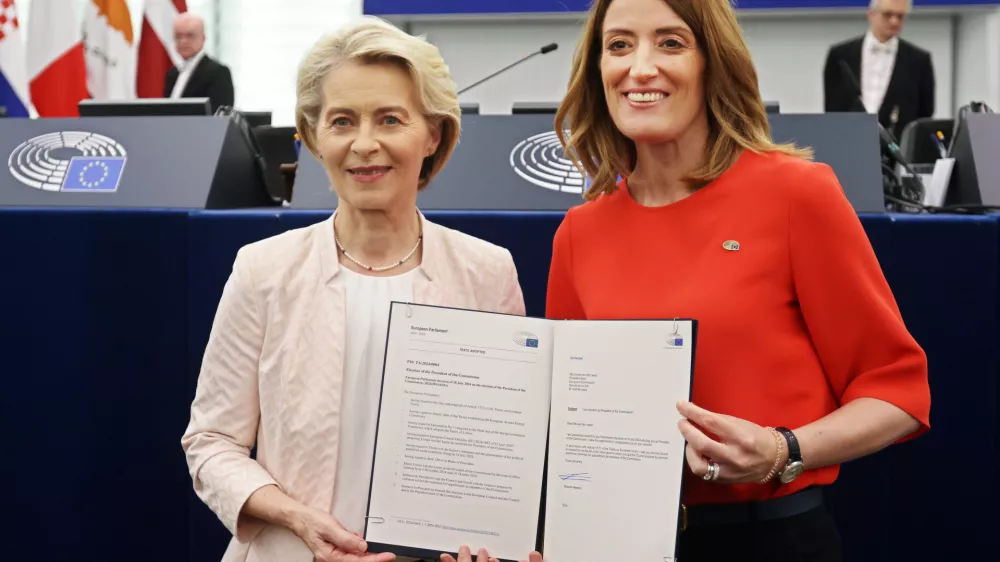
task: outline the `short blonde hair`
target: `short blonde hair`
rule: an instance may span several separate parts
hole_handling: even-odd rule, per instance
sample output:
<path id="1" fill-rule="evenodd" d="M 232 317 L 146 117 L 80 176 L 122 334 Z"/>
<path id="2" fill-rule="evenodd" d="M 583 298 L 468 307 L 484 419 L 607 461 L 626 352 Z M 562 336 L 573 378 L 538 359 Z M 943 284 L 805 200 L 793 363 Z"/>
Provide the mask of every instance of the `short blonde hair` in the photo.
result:
<path id="1" fill-rule="evenodd" d="M 415 37 L 376 17 L 365 16 L 333 33 L 320 38 L 307 53 L 299 66 L 297 82 L 297 98 L 295 116 L 297 130 L 304 144 L 313 154 L 317 154 L 315 133 L 323 103 L 323 81 L 338 64 L 352 60 L 367 63 L 387 62 L 399 65 L 407 70 L 416 87 L 423 116 L 440 128 L 440 142 L 435 152 L 424 160 L 417 189 L 423 189 L 444 167 L 459 141 L 461 113 L 455 84 L 438 48 L 421 37 Z"/>
<path id="2" fill-rule="evenodd" d="M 756 70 L 729 0 L 663 0 L 691 29 L 705 58 L 704 86 L 709 123 L 708 153 L 702 166 L 690 173 L 687 179 L 697 184 L 705 184 L 717 178 L 733 164 L 742 150 L 758 152 L 780 152 L 808 159 L 813 157 L 811 149 L 772 142 L 766 110 L 759 91 Z M 609 112 L 601 74 L 602 34 L 605 17 L 612 0 L 594 0 L 575 55 L 568 90 L 555 117 L 556 131 L 568 157 L 593 180 L 584 196 L 588 201 L 617 190 L 617 176 L 628 177 L 636 165 L 636 144 L 619 131 Z M 569 135 L 558 125 L 568 123 Z"/>

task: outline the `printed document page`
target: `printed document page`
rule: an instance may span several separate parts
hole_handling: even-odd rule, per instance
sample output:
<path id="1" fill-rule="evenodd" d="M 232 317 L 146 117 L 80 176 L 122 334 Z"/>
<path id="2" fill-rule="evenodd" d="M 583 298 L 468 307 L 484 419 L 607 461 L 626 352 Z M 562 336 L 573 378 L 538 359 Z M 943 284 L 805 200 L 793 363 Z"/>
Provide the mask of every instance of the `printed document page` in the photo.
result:
<path id="1" fill-rule="evenodd" d="M 462 544 L 487 549 L 492 557 L 520 561 L 536 548 L 551 385 L 552 322 L 541 319 L 409 304 L 392 303 L 366 535 L 371 550 L 384 550 L 407 556 L 431 555 L 435 561 L 441 552 L 455 552 Z M 425 550 L 426 554 L 414 553 L 392 545 Z"/>
<path id="2" fill-rule="evenodd" d="M 609 321 L 567 322 L 556 325 L 553 358 L 551 425 L 543 557 L 547 560 L 585 562 L 624 560 L 674 562 L 676 545 L 685 445 L 677 425 L 680 418 L 675 403 L 690 399 L 694 323 L 690 321 Z"/>

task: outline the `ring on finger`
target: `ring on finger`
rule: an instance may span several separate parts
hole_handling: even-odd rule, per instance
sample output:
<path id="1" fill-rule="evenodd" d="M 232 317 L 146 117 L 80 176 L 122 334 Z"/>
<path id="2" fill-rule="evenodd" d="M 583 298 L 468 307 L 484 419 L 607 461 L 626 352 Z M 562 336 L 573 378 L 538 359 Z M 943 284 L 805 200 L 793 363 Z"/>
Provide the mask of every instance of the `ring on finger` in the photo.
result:
<path id="1" fill-rule="evenodd" d="M 719 464 L 713 461 L 708 462 L 708 467 L 703 479 L 707 481 L 714 481 L 718 478 L 720 470 Z"/>

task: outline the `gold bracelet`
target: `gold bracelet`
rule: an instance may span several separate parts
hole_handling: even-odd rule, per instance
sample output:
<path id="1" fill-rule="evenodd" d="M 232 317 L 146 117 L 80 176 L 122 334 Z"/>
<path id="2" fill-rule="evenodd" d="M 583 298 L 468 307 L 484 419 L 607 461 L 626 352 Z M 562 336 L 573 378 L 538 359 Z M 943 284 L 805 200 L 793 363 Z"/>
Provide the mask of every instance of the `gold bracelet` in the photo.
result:
<path id="1" fill-rule="evenodd" d="M 765 477 L 758 482 L 761 484 L 766 484 L 777 474 L 783 451 L 783 437 L 772 427 L 765 428 L 774 436 L 777 449 L 776 457 L 774 465 L 766 477 Z"/>

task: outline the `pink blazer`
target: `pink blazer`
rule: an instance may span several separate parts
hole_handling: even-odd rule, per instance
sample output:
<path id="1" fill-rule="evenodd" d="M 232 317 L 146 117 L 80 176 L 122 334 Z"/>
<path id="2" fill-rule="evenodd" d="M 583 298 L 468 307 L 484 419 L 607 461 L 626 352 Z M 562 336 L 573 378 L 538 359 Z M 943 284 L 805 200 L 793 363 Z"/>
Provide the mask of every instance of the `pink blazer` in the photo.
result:
<path id="1" fill-rule="evenodd" d="M 252 492 L 273 483 L 297 501 L 330 512 L 337 461 L 345 339 L 345 293 L 332 281 L 340 271 L 331 218 L 321 223 L 288 232 L 241 248 L 222 296 L 204 356 L 188 428 L 181 441 L 196 492 L 234 535 L 223 562 L 310 562 L 313 554 L 289 530 L 238 515 Z M 524 302 L 512 257 L 506 249 L 427 221 L 421 214 L 424 236 L 422 271 L 414 280 L 414 300 L 418 303 L 524 315 Z M 248 455 L 256 444 L 256 461 Z"/>

